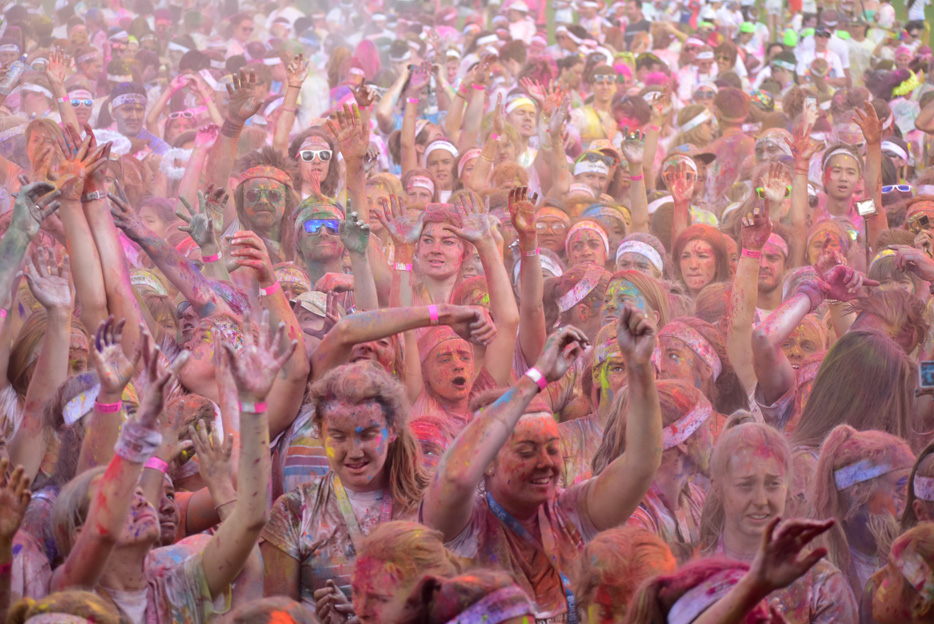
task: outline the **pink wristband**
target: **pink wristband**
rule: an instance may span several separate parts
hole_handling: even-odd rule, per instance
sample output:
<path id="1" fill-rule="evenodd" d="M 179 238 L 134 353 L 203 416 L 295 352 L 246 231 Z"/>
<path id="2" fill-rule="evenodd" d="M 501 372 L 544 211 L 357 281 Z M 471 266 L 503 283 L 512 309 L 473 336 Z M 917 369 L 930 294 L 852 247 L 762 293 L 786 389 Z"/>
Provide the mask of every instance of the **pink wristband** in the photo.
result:
<path id="1" fill-rule="evenodd" d="M 281 284 L 277 281 L 268 287 L 259 289 L 260 293 L 260 296 L 269 296 L 281 290 Z"/>
<path id="2" fill-rule="evenodd" d="M 743 248 L 741 256 L 756 259 L 761 259 L 762 253 L 761 251 L 750 250 Z"/>
<path id="3" fill-rule="evenodd" d="M 639 173 L 641 174 L 635 175 L 630 175 L 630 179 L 633 181 L 639 181 L 643 180 L 644 176 L 644 174 Z"/>
<path id="4" fill-rule="evenodd" d="M 114 413 L 119 412 L 122 408 L 122 401 L 106 404 L 95 401 L 95 410 L 101 413 Z"/>
<path id="5" fill-rule="evenodd" d="M 219 253 L 209 256 L 202 256 L 202 263 L 212 263 L 218 261 L 222 256 L 222 252 L 217 252 Z"/>
<path id="6" fill-rule="evenodd" d="M 413 268 L 412 264 L 400 263 L 396 262 L 394 265 L 395 270 L 403 271 L 412 272 Z"/>
<path id="7" fill-rule="evenodd" d="M 654 125 L 649 125 L 648 128 L 650 130 L 658 132 L 660 130 L 659 126 L 652 124 Z"/>
<path id="8" fill-rule="evenodd" d="M 430 320 L 430 325 L 435 326 L 439 324 L 439 314 L 437 305 L 431 304 L 428 308 Z"/>
<path id="9" fill-rule="evenodd" d="M 490 138 L 495 141 L 498 141 L 499 139 L 499 135 L 495 133 L 491 133 Z"/>
<path id="10" fill-rule="evenodd" d="M 542 392 L 549 385 L 547 380 L 541 372 L 537 368 L 533 367 L 526 371 L 525 375 L 534 381 Z"/>
<path id="11" fill-rule="evenodd" d="M 537 247 L 535 250 L 525 251 L 521 254 L 525 257 L 534 257 L 540 255 L 540 248 Z"/>
<path id="12" fill-rule="evenodd" d="M 0 320 L 2 320 L 6 319 L 8 313 L 9 312 L 5 309 L 0 308 Z"/>
<path id="13" fill-rule="evenodd" d="M 418 104 L 419 102 L 419 98 L 407 98 L 407 102 L 411 104 Z"/>
<path id="14" fill-rule="evenodd" d="M 151 457 L 144 463 L 144 468 L 148 468 L 156 470 L 166 474 L 169 466 L 168 463 L 156 457 Z"/>
<path id="15" fill-rule="evenodd" d="M 473 89 L 479 91 L 485 91 L 486 88 L 485 85 L 478 84 L 473 82 L 472 87 Z"/>
<path id="16" fill-rule="evenodd" d="M 0 564 L 0 575 L 6 575 L 11 574 L 12 570 L 12 562 L 8 562 L 10 563 Z"/>
<path id="17" fill-rule="evenodd" d="M 240 411 L 243 412 L 258 414 L 263 413 L 267 411 L 267 403 L 265 402 L 250 403 L 241 401 L 239 404 Z"/>

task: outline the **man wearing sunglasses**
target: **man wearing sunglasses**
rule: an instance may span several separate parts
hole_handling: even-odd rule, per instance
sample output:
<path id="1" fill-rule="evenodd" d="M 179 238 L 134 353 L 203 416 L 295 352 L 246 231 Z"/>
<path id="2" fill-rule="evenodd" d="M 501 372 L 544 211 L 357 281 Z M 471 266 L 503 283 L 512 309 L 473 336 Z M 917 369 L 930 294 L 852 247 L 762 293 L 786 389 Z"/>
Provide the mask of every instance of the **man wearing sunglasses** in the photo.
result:
<path id="1" fill-rule="evenodd" d="M 612 114 L 611 105 L 617 89 L 617 76 L 615 70 L 608 66 L 599 66 L 594 70 L 590 83 L 593 99 L 592 104 L 572 110 L 570 115 L 571 123 L 579 129 L 582 146 L 588 146 L 591 141 L 602 139 L 612 140 L 618 132 L 617 124 Z"/>
<path id="2" fill-rule="evenodd" d="M 288 226 L 286 216 L 291 214 L 296 204 L 292 187 L 293 183 L 289 174 L 273 165 L 258 165 L 244 171 L 240 177 L 240 184 L 235 188 L 234 199 L 238 219 L 228 228 L 227 233 L 248 229 L 253 231 L 264 240 L 273 262 L 279 262 L 285 257 L 281 248 L 284 237 L 284 228 Z"/>
<path id="3" fill-rule="evenodd" d="M 298 209 L 298 215 L 295 221 L 295 252 L 296 260 L 301 262 L 312 283 L 316 284 L 323 276 L 329 273 L 342 274 L 343 270 L 342 262 L 344 250 L 339 234 L 340 227 L 344 220 L 343 212 L 336 205 L 322 202 L 320 198 L 311 197 L 302 202 Z"/>

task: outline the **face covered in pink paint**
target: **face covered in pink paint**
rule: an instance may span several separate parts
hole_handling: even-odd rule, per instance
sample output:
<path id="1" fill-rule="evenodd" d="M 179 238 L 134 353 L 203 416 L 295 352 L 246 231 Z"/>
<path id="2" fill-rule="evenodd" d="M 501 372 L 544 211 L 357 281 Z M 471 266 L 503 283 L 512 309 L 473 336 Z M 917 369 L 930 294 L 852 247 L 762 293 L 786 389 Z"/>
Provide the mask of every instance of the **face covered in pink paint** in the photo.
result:
<path id="1" fill-rule="evenodd" d="M 467 341 L 458 338 L 445 340 L 431 350 L 423 367 L 423 372 L 427 390 L 438 397 L 451 402 L 459 402 L 468 399 L 475 375 L 475 366 L 472 347 Z"/>
<path id="2" fill-rule="evenodd" d="M 716 279 L 717 268 L 717 262 L 715 250 L 709 243 L 701 239 L 696 239 L 691 241 L 684 247 L 678 260 L 683 281 L 693 295 L 712 282 Z"/>
<path id="3" fill-rule="evenodd" d="M 788 485 L 785 461 L 769 448 L 744 445 L 734 451 L 728 462 L 725 475 L 713 475 L 716 488 L 724 507 L 724 532 L 731 535 L 734 540 L 746 543 L 757 543 L 769 523 L 784 513 Z"/>
<path id="4" fill-rule="evenodd" d="M 660 366 L 659 379 L 682 380 L 691 383 L 694 387 L 703 391 L 712 379 L 713 372 L 708 364 L 704 361 L 686 344 L 682 340 L 670 335 L 660 335 L 658 343 L 658 348 L 660 353 L 659 368 Z"/>
<path id="5" fill-rule="evenodd" d="M 392 338 L 388 337 L 377 340 L 363 343 L 357 343 L 353 348 L 351 354 L 350 362 L 355 363 L 360 361 L 369 360 L 379 363 L 388 373 L 393 374 L 393 368 L 396 355 L 396 344 Z"/>
<path id="6" fill-rule="evenodd" d="M 423 275 L 438 280 L 450 278 L 458 273 L 463 262 L 464 250 L 463 242 L 443 223 L 429 223 L 424 226 L 416 247 L 416 258 L 419 268 Z"/>
<path id="7" fill-rule="evenodd" d="M 558 427 L 552 415 L 546 412 L 525 413 L 519 420 L 513 432 L 492 463 L 492 475 L 489 479 L 488 486 L 494 498 L 508 508 L 521 508 L 530 511 L 553 499 L 563 466 L 563 460 L 558 444 Z"/>
<path id="8" fill-rule="evenodd" d="M 402 615 L 406 612 L 405 605 L 407 596 L 417 580 L 405 578 L 401 569 L 392 562 L 383 561 L 373 557 L 363 556 L 355 562 L 352 586 L 354 611 L 362 624 L 393 624 L 402 620 Z"/>
<path id="9" fill-rule="evenodd" d="M 330 467 L 348 489 L 359 492 L 378 490 L 385 486 L 384 469 L 389 446 L 396 436 L 395 428 L 388 425 L 386 414 L 376 401 L 368 401 L 355 405 L 343 400 L 328 402 L 322 406 L 322 418 L 321 433 Z"/>

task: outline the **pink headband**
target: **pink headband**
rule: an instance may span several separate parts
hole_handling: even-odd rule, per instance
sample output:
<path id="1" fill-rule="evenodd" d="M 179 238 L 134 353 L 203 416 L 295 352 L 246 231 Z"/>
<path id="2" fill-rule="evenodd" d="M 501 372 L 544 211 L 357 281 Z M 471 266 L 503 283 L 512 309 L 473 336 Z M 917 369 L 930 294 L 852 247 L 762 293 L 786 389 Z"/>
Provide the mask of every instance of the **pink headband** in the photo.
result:
<path id="1" fill-rule="evenodd" d="M 902 553 L 892 558 L 895 566 L 909 583 L 922 597 L 926 603 L 934 602 L 934 573 L 922 557 L 913 547 L 909 546 Z"/>
<path id="2" fill-rule="evenodd" d="M 615 338 L 613 338 L 595 347 L 595 366 L 599 366 L 615 355 L 621 353 L 621 351 L 618 342 Z"/>
<path id="3" fill-rule="evenodd" d="M 687 324 L 680 321 L 673 321 L 665 325 L 659 333 L 659 337 L 664 336 L 670 336 L 681 341 L 706 363 L 713 372 L 713 379 L 716 380 L 722 372 L 722 364 L 720 359 L 713 347 L 701 334 Z M 656 347 L 652 357 L 656 367 L 660 368 L 661 354 L 659 347 Z"/>
<path id="4" fill-rule="evenodd" d="M 773 232 L 769 237 L 766 244 L 771 245 L 777 248 L 783 253 L 786 258 L 789 256 L 789 250 L 787 244 L 781 236 Z"/>
<path id="5" fill-rule="evenodd" d="M 703 424 L 711 417 L 713 412 L 710 404 L 702 400 L 695 408 L 675 422 L 663 429 L 663 450 L 668 450 L 677 446 L 683 443 L 691 437 L 697 430 Z"/>
<path id="6" fill-rule="evenodd" d="M 481 155 L 482 151 L 480 148 L 473 148 L 473 149 L 466 151 L 461 158 L 460 162 L 458 164 L 458 179 L 463 175 L 463 172 L 467 164 Z"/>
<path id="7" fill-rule="evenodd" d="M 428 190 L 433 196 L 435 192 L 435 186 L 429 178 L 422 176 L 413 176 L 408 182 L 406 190 L 410 190 L 414 188 L 422 188 Z"/>
<path id="8" fill-rule="evenodd" d="M 573 288 L 557 299 L 556 303 L 562 313 L 571 309 L 579 303 L 591 292 L 598 286 L 604 270 L 594 264 L 585 274 L 581 280 Z"/>
<path id="9" fill-rule="evenodd" d="M 596 224 L 585 220 L 574 225 L 569 229 L 566 240 L 566 252 L 569 252 L 569 246 L 572 236 L 577 232 L 583 230 L 587 230 L 595 232 L 603 241 L 607 255 L 609 255 L 609 242 L 606 233 Z"/>
<path id="10" fill-rule="evenodd" d="M 667 618 L 668 624 L 689 624 L 695 620 L 715 603 L 726 595 L 745 574 L 744 570 L 738 569 L 722 570 L 691 589 L 681 596 L 670 609 Z"/>

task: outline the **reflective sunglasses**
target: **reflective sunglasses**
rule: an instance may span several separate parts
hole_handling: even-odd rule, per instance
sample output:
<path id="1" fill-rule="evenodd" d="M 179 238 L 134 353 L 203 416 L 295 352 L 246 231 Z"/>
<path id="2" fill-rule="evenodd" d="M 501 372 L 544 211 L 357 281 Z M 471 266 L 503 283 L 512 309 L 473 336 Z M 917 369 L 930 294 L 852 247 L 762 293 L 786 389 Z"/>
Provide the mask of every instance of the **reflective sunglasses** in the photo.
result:
<path id="1" fill-rule="evenodd" d="M 194 114 L 190 111 L 187 110 L 183 111 L 169 113 L 168 118 L 171 120 L 173 120 L 181 118 L 190 119 L 194 118 Z"/>
<path id="2" fill-rule="evenodd" d="M 886 185 L 882 187 L 882 193 L 887 194 L 897 190 L 901 192 L 911 192 L 913 186 L 906 184 L 900 184 L 896 185 Z"/>
<path id="3" fill-rule="evenodd" d="M 306 233 L 311 234 L 317 234 L 323 227 L 329 233 L 333 235 L 337 235 L 339 231 L 340 221 L 335 219 L 309 219 L 303 223 L 303 228 Z"/>
<path id="4" fill-rule="evenodd" d="M 592 77 L 592 83 L 612 83 L 616 82 L 616 77 L 612 75 L 606 74 L 597 74 Z"/>
<path id="5" fill-rule="evenodd" d="M 593 152 L 587 152 L 580 157 L 577 162 L 587 161 L 588 162 L 602 162 L 609 167 L 615 166 L 618 162 L 616 158 L 601 153 Z"/>
<path id="6" fill-rule="evenodd" d="M 284 199 L 284 193 L 279 189 L 261 189 L 253 188 L 246 191 L 245 196 L 246 200 L 252 203 L 256 203 L 264 196 L 268 199 L 270 203 L 278 203 Z"/>
<path id="7" fill-rule="evenodd" d="M 75 108 L 79 108 L 83 106 L 87 108 L 93 108 L 93 100 L 87 99 L 89 100 L 75 100 L 70 100 L 71 105 Z"/>
<path id="8" fill-rule="evenodd" d="M 300 159 L 306 162 L 313 162 L 317 158 L 322 162 L 328 162 L 332 156 L 332 151 L 328 149 L 321 150 L 301 150 L 298 155 Z"/>
<path id="9" fill-rule="evenodd" d="M 757 187 L 756 190 L 757 196 L 761 199 L 765 199 L 766 197 L 765 191 L 763 187 Z M 792 189 L 791 185 L 786 185 L 785 198 L 790 197 Z"/>

